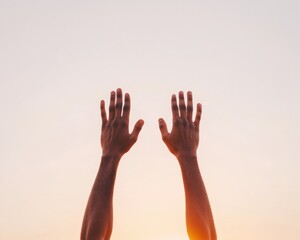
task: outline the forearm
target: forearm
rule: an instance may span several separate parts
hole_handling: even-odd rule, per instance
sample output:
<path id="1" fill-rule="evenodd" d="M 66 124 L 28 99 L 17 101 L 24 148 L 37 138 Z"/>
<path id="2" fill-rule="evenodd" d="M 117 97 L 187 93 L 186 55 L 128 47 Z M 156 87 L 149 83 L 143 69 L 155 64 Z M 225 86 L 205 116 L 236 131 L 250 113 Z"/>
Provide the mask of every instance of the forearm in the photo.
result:
<path id="1" fill-rule="evenodd" d="M 216 233 L 212 213 L 204 183 L 200 172 L 196 156 L 187 156 L 182 155 L 177 157 L 180 164 L 181 171 L 183 179 L 185 193 L 186 207 L 186 220 L 188 235 L 191 240 L 195 239 L 200 240 L 216 240 Z"/>
<path id="2" fill-rule="evenodd" d="M 100 167 L 95 180 L 88 202 L 82 226 L 81 236 L 81 240 L 105 240 L 110 238 L 111 233 L 112 229 L 113 207 L 113 194 L 116 175 L 119 161 L 118 157 L 112 156 L 102 156 Z"/>

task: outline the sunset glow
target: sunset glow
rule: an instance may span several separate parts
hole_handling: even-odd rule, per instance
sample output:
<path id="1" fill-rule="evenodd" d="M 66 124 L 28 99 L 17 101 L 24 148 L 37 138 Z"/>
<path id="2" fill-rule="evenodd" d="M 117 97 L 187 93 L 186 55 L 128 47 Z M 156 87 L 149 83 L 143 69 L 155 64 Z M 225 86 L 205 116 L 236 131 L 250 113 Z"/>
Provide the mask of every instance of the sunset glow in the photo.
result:
<path id="1" fill-rule="evenodd" d="M 169 152 L 162 141 L 158 126 L 158 118 L 163 117 L 171 127 L 170 94 L 192 90 L 195 103 L 203 105 L 198 153 L 199 163 L 208 194 L 220 240 L 298 240 L 300 235 L 300 166 L 299 162 L 300 116 L 299 106 L 300 20 L 299 15 L 300 1 L 174 1 L 113 0 L 93 1 L 10 1 L 2 0 L 0 4 L 0 105 L 1 109 L 0 128 L 0 190 L 0 240 L 70 240 L 79 239 L 83 215 L 89 194 L 99 166 L 101 151 L 99 140 L 101 123 L 99 105 L 101 98 L 108 102 L 110 91 L 120 87 L 131 95 L 130 130 L 137 119 L 146 121 L 138 141 L 120 162 L 114 191 L 114 222 L 112 240 L 187 240 L 183 184 L 178 162 Z"/>

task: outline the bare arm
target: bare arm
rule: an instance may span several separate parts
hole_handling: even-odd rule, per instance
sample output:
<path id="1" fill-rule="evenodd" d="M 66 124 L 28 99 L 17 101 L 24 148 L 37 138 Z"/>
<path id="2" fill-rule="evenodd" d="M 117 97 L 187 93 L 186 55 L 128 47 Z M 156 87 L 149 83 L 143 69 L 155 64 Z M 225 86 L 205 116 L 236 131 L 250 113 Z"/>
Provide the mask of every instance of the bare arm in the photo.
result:
<path id="1" fill-rule="evenodd" d="M 185 191 L 186 211 L 186 222 L 188 234 L 191 240 L 216 240 L 217 238 L 211 209 L 203 180 L 199 169 L 197 157 L 197 150 L 199 142 L 199 129 L 202 110 L 202 106 L 198 102 L 197 107 L 196 116 L 194 122 L 192 119 L 193 110 L 192 93 L 188 91 L 187 98 L 187 105 L 185 104 L 183 92 L 179 92 L 179 110 L 177 105 L 176 95 L 172 95 L 171 103 L 172 107 L 173 125 L 171 132 L 169 133 L 165 122 L 163 119 L 159 119 L 159 125 L 163 140 L 166 145 L 172 154 L 174 154 L 178 161 L 181 169 Z"/>
<path id="2" fill-rule="evenodd" d="M 117 92 L 112 91 L 111 93 L 109 111 L 109 118 L 107 119 L 104 100 L 101 101 L 101 110 L 102 126 L 101 137 L 102 155 L 100 167 L 95 180 L 87 205 L 82 225 L 81 236 L 81 240 L 109 240 L 111 235 L 113 224 L 113 197 L 114 185 L 119 162 L 121 158 L 133 145 L 137 140 L 140 131 L 143 125 L 143 120 L 139 120 L 135 125 L 131 135 L 128 129 L 130 109 L 130 97 L 128 93 L 125 94 L 125 103 L 123 108 L 123 98 L 121 89 L 117 89 Z M 115 101 L 115 96 L 117 93 L 117 101 Z"/>

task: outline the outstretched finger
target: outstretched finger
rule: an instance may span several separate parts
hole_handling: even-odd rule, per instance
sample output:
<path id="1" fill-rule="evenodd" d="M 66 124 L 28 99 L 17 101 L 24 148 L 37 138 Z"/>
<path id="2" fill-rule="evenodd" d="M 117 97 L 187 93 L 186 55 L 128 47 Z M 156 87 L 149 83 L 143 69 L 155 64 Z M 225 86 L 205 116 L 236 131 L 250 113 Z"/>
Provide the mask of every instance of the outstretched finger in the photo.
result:
<path id="1" fill-rule="evenodd" d="M 178 105 L 177 104 L 176 96 L 177 95 L 173 94 L 171 100 L 172 114 L 173 118 L 173 122 L 177 120 L 179 117 Z"/>
<path id="2" fill-rule="evenodd" d="M 130 109 L 130 96 L 127 92 L 125 95 L 125 103 L 123 109 L 123 117 L 127 123 L 129 123 Z"/>
<path id="3" fill-rule="evenodd" d="M 186 118 L 186 107 L 184 99 L 184 94 L 181 90 L 179 93 L 179 101 L 180 117 L 182 118 Z"/>
<path id="4" fill-rule="evenodd" d="M 193 102 L 192 93 L 190 90 L 187 94 L 187 119 L 190 121 L 192 121 L 193 107 Z"/>
<path id="5" fill-rule="evenodd" d="M 117 90 L 117 96 L 116 107 L 116 111 L 115 113 L 116 117 L 121 117 L 121 114 L 123 102 L 122 90 L 119 87 Z"/>
<path id="6" fill-rule="evenodd" d="M 116 95 L 115 91 L 112 91 L 110 97 L 109 113 L 109 121 L 112 121 L 114 119 L 115 115 L 115 93 Z"/>
<path id="7" fill-rule="evenodd" d="M 106 124 L 107 122 L 107 117 L 105 108 L 105 104 L 104 100 L 101 100 L 100 107 L 101 111 L 102 125 L 102 126 Z"/>
<path id="8" fill-rule="evenodd" d="M 157 121 L 159 121 L 159 126 L 161 134 L 163 141 L 167 141 L 166 140 L 169 134 L 166 123 L 165 123 L 164 119 L 161 118 Z"/>
<path id="9" fill-rule="evenodd" d="M 197 110 L 194 123 L 195 123 L 195 124 L 198 128 L 200 123 L 202 112 L 202 106 L 199 102 L 197 105 Z"/>
<path id="10" fill-rule="evenodd" d="M 140 132 L 144 124 L 144 121 L 140 119 L 141 120 L 137 121 L 131 134 L 130 135 L 130 140 L 132 146 L 137 140 Z"/>

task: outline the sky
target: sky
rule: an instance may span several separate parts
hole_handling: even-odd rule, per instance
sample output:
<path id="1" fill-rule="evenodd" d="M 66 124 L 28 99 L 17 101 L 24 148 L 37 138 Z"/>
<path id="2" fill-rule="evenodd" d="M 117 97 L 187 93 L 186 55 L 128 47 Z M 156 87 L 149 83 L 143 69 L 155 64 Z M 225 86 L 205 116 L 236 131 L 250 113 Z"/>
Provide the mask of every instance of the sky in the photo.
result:
<path id="1" fill-rule="evenodd" d="M 300 129 L 299 95 L 300 85 L 300 5 L 299 1 L 272 1 L 268 0 L 240 1 L 168 1 L 164 0 L 90 1 L 40 1 L 0 0 L 0 197 L 0 239 L 47 240 L 79 239 L 81 224 L 88 197 L 100 163 L 101 151 L 99 141 L 101 124 L 99 105 L 101 98 L 108 102 L 110 91 L 120 87 L 131 95 L 131 115 L 130 130 L 138 119 L 143 118 L 145 124 L 136 144 L 122 159 L 118 170 L 114 195 L 114 226 L 112 240 L 169 240 L 186 239 L 184 195 L 179 165 L 161 141 L 157 120 L 162 116 L 171 128 L 170 94 L 192 90 L 195 104 L 199 101 L 203 107 L 198 158 L 213 212 L 219 240 L 298 240 L 300 233 L 300 155 L 299 151 Z"/>

